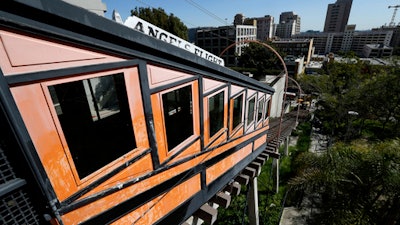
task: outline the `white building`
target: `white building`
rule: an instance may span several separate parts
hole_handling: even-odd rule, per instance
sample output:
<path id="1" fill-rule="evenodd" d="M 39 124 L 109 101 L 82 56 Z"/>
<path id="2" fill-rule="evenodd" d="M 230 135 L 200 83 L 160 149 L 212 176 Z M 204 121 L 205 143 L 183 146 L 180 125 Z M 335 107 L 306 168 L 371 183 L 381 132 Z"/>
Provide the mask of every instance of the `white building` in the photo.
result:
<path id="1" fill-rule="evenodd" d="M 243 47 L 248 46 L 248 43 L 244 43 L 244 41 L 249 40 L 257 40 L 257 26 L 249 25 L 236 25 L 236 43 L 239 43 L 236 45 L 235 52 L 237 55 L 241 55 Z"/>
<path id="2" fill-rule="evenodd" d="M 275 118 L 280 117 L 282 112 L 282 108 L 285 90 L 286 80 L 286 75 L 281 74 L 280 76 L 272 75 L 266 75 L 264 81 L 260 81 L 267 84 L 273 88 L 274 88 L 275 92 L 273 96 L 272 97 L 272 103 L 271 107 L 270 116 L 271 118 Z M 289 107 L 285 107 L 285 113 L 289 112 Z M 288 106 L 290 105 L 288 104 L 285 105 Z"/>

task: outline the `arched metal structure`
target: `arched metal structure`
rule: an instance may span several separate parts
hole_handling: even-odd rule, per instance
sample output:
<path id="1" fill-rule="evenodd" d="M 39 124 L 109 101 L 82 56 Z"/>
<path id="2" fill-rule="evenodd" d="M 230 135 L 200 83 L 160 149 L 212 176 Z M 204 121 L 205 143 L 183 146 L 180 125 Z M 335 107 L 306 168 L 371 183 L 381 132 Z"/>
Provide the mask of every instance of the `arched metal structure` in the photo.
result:
<path id="1" fill-rule="evenodd" d="M 255 40 L 243 40 L 234 43 L 225 48 L 220 54 L 219 56 L 222 57 L 223 54 L 228 50 L 234 46 L 244 43 L 254 43 L 259 44 L 265 47 L 273 52 L 278 58 L 282 64 L 284 72 L 284 75 L 286 75 L 285 80 L 285 86 L 284 88 L 285 92 L 283 96 L 281 113 L 280 118 L 280 122 L 278 131 L 277 136 L 278 139 L 280 139 L 282 128 L 282 123 L 284 112 L 285 105 L 286 99 L 286 95 L 288 84 L 288 78 L 289 80 L 288 71 L 286 65 L 283 59 L 277 51 L 271 46 L 265 43 Z"/>

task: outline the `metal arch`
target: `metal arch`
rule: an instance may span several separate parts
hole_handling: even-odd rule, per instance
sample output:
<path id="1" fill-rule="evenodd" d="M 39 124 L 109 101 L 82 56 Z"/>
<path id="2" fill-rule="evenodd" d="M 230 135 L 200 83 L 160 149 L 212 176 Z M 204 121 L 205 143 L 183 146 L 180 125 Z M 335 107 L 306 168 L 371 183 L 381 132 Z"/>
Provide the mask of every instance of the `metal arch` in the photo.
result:
<path id="1" fill-rule="evenodd" d="M 285 86 L 284 88 L 285 92 L 283 96 L 282 106 L 280 118 L 280 122 L 278 130 L 278 135 L 277 133 L 278 140 L 280 139 L 282 127 L 282 122 L 284 113 L 286 98 L 286 94 L 288 86 L 288 77 L 289 77 L 286 65 L 283 59 L 275 49 L 271 46 L 265 43 L 255 40 L 241 40 L 243 41 L 238 41 L 228 46 L 220 53 L 219 57 L 222 57 L 223 54 L 232 47 L 243 43 L 255 43 L 260 44 L 272 51 L 279 59 L 282 65 L 284 70 L 284 74 L 282 75 L 277 76 L 279 77 L 283 77 L 281 76 L 286 75 L 285 78 Z"/>

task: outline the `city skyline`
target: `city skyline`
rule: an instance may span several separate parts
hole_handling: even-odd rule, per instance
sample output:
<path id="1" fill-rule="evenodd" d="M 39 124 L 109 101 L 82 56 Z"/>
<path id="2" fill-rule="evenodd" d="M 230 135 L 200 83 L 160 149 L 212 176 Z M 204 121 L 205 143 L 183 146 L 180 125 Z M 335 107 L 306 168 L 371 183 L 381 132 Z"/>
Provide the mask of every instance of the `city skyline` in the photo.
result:
<path id="1" fill-rule="evenodd" d="M 161 8 L 165 10 L 167 14 L 173 14 L 179 18 L 188 28 L 203 27 L 209 26 L 216 27 L 226 25 L 231 25 L 236 14 L 240 13 L 247 17 L 262 17 L 266 15 L 270 15 L 274 17 L 275 23 L 279 23 L 279 17 L 282 12 L 292 11 L 301 17 L 301 26 L 300 30 L 303 32 L 309 30 L 323 31 L 328 4 L 336 3 L 336 0 L 309 0 L 305 1 L 287 0 L 278 1 L 266 0 L 224 0 L 214 1 L 206 0 L 202 1 L 186 0 L 122 0 L 118 1 L 110 0 L 102 0 L 107 6 L 106 18 L 111 18 L 113 10 L 116 10 L 124 21 L 130 14 L 130 10 L 136 7 L 148 7 Z M 396 5 L 400 5 L 400 0 L 387 0 L 383 1 L 371 0 L 353 0 L 353 3 L 349 19 L 348 24 L 356 24 L 356 30 L 367 30 L 385 25 L 389 25 L 394 11 L 393 7 L 389 10 L 388 6 Z M 395 19 L 397 25 L 400 21 L 400 12 L 398 12 Z"/>

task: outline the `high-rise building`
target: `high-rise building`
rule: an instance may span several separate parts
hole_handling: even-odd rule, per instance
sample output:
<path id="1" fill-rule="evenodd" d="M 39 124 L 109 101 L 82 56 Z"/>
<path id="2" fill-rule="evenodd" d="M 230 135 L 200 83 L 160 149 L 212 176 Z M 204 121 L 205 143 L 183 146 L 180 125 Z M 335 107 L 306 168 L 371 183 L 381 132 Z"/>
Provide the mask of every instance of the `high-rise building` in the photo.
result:
<path id="1" fill-rule="evenodd" d="M 353 0 L 337 0 L 336 3 L 330 4 L 328 6 L 325 23 L 324 28 L 324 32 L 344 32 L 346 28 L 346 26 L 348 22 L 349 17 Z"/>
<path id="2" fill-rule="evenodd" d="M 264 41 L 270 39 L 275 35 L 274 24 L 274 17 L 269 15 L 267 15 L 263 17 L 258 17 L 245 19 L 244 25 L 251 25 L 255 23 L 252 21 L 256 21 L 257 31 L 257 40 L 258 40 Z"/>
<path id="3" fill-rule="evenodd" d="M 269 15 L 266 15 L 266 16 L 258 18 L 256 18 L 257 22 L 257 39 L 260 40 L 265 41 L 263 40 L 271 39 L 274 35 L 274 17 Z"/>
<path id="4" fill-rule="evenodd" d="M 285 12 L 281 13 L 279 23 L 287 23 L 292 21 L 296 22 L 295 23 L 294 31 L 296 35 L 297 34 L 300 33 L 301 17 L 294 13 L 295 12 L 289 11 L 291 12 Z"/>
<path id="5" fill-rule="evenodd" d="M 282 38 L 289 38 L 293 35 L 300 33 L 300 26 L 301 18 L 293 12 L 282 12 L 280 16 L 279 23 L 276 28 L 276 36 Z"/>

